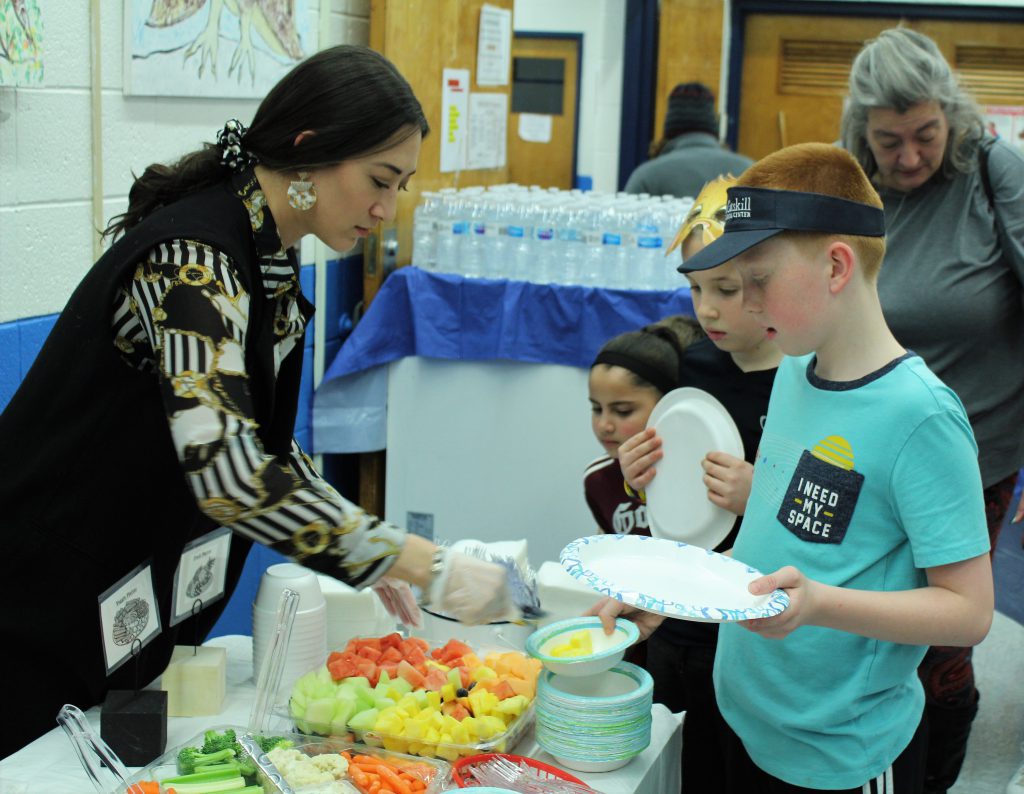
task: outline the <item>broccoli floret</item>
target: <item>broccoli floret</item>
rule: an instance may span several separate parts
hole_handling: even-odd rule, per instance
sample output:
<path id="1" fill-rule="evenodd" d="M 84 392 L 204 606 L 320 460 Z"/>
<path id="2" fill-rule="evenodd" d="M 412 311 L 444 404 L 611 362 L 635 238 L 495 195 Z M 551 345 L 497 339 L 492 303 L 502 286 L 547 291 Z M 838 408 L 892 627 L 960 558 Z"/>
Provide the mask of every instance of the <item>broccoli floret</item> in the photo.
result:
<path id="1" fill-rule="evenodd" d="M 203 752 L 199 749 L 192 747 L 185 747 L 178 753 L 177 762 L 179 773 L 185 775 L 195 772 L 197 767 L 216 765 L 235 757 L 235 749 L 226 748 L 210 753 Z"/>
<path id="2" fill-rule="evenodd" d="M 270 737 L 256 737 L 258 743 L 263 751 L 268 753 L 275 748 L 289 748 L 295 746 L 293 741 L 280 736 L 274 736 Z"/>
<path id="3" fill-rule="evenodd" d="M 206 731 L 204 735 L 204 743 L 202 748 L 202 752 L 207 753 L 213 753 L 225 749 L 231 749 L 238 755 L 239 745 L 238 747 L 236 732 L 232 729 L 227 729 L 221 733 L 211 730 Z"/>

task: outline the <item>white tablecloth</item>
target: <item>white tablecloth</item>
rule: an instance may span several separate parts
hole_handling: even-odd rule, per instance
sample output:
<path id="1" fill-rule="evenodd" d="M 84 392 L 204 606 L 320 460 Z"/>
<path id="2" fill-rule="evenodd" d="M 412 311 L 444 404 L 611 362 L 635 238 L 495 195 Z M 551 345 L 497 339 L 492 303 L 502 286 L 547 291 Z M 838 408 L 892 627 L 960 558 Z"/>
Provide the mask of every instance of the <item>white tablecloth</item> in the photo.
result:
<path id="1" fill-rule="evenodd" d="M 681 715 L 672 713 L 657 703 L 653 708 L 652 740 L 648 749 L 619 770 L 603 773 L 572 773 L 604 794 L 665 794 L 680 791 L 680 762 L 682 742 Z M 32 794 L 91 794 L 92 787 L 62 729 L 56 728 L 0 762 L 0 794 L 21 792 L 20 783 Z M 222 713 L 215 717 L 169 718 L 167 749 L 185 742 L 215 724 L 247 724 L 255 695 L 255 687 L 252 680 L 252 640 L 246 636 L 226 636 L 210 640 L 207 644 L 227 648 L 227 695 Z M 551 765 L 558 766 L 550 756 L 538 748 L 531 730 L 511 752 L 533 757 Z M 99 708 L 91 708 L 86 713 L 87 720 L 98 733 L 100 729 Z"/>

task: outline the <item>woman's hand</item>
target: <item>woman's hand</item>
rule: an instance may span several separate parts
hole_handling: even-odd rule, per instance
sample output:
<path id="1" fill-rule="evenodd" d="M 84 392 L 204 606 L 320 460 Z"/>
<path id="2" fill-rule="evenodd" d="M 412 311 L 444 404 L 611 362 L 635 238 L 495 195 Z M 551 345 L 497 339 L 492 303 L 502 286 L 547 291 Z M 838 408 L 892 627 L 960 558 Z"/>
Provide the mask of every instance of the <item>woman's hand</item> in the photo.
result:
<path id="1" fill-rule="evenodd" d="M 644 611 L 635 607 L 628 605 L 606 596 L 585 612 L 583 616 L 598 616 L 606 634 L 613 634 L 616 618 L 621 617 L 631 620 L 638 628 L 640 635 L 640 640 L 646 640 L 661 624 L 665 618 L 660 615 Z"/>
<path id="2" fill-rule="evenodd" d="M 753 465 L 744 460 L 720 451 L 710 451 L 702 461 L 704 472 L 703 481 L 708 490 L 708 500 L 736 515 L 744 515 L 750 492 L 753 473 Z"/>
<path id="3" fill-rule="evenodd" d="M 655 464 L 663 457 L 662 442 L 653 428 L 647 428 L 626 441 L 620 446 L 618 451 L 620 468 L 627 484 L 638 493 L 649 485 L 656 473 Z"/>
<path id="4" fill-rule="evenodd" d="M 771 574 L 760 577 L 752 581 L 747 588 L 752 595 L 766 595 L 777 589 L 783 589 L 789 597 L 790 605 L 785 611 L 772 617 L 741 621 L 740 625 L 768 639 L 781 639 L 800 626 L 811 623 L 815 612 L 815 594 L 818 583 L 805 576 L 794 566 L 786 566 Z"/>
<path id="5" fill-rule="evenodd" d="M 414 628 L 422 628 L 422 614 L 409 584 L 402 580 L 388 576 L 382 576 L 371 587 L 389 614 L 402 624 Z"/>

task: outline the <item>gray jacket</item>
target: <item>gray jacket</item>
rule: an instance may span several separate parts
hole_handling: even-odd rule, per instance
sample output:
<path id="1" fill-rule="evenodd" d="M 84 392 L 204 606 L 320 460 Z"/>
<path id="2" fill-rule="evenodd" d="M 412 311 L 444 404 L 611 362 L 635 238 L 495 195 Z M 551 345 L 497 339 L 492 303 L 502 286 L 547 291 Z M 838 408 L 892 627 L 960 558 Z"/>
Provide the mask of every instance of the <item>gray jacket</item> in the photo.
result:
<path id="1" fill-rule="evenodd" d="M 625 187 L 625 192 L 658 195 L 670 194 L 679 197 L 696 197 L 706 183 L 722 175 L 738 176 L 754 162 L 749 158 L 722 148 L 714 136 L 703 132 L 690 132 L 676 137 L 669 141 L 659 156 L 637 167 L 630 176 Z"/>

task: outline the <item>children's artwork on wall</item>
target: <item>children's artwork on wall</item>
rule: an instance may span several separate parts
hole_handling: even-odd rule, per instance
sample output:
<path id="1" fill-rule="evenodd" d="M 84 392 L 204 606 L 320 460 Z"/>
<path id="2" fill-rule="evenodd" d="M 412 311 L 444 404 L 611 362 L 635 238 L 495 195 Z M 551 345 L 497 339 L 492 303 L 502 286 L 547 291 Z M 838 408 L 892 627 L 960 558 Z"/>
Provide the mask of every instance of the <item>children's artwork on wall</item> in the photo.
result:
<path id="1" fill-rule="evenodd" d="M 42 83 L 43 75 L 42 44 L 43 31 L 38 0 L 0 0 L 0 85 L 29 85 Z"/>
<path id="2" fill-rule="evenodd" d="M 133 95 L 243 98 L 262 98 L 289 69 L 310 52 L 308 0 L 125 0 L 125 68 L 124 93 Z"/>

